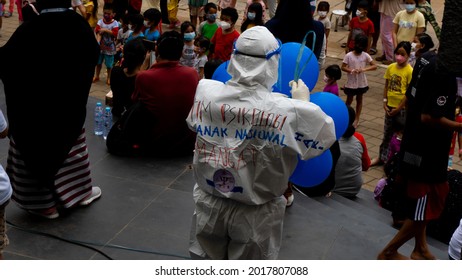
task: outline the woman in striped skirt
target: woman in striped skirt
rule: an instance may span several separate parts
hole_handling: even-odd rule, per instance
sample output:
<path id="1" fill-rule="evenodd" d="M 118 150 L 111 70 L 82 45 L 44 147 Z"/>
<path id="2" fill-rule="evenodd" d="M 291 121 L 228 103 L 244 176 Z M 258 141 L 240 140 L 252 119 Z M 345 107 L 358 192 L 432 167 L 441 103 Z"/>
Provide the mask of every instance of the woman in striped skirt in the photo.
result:
<path id="1" fill-rule="evenodd" d="M 10 124 L 10 146 L 7 169 L 13 188 L 13 200 L 20 207 L 33 214 L 51 219 L 59 216 L 58 208 L 69 208 L 89 204 L 101 196 L 101 189 L 92 186 L 87 147 L 85 141 L 84 123 L 86 115 L 86 106 L 94 69 L 99 53 L 99 48 L 93 33 L 87 22 L 80 15 L 67 8 L 71 5 L 70 0 L 38 0 L 41 14 L 30 21 L 19 26 L 9 40 L 0 50 L 2 61 L 0 65 L 0 78 L 3 82 L 5 91 L 8 120 Z M 43 32 L 52 26 L 54 32 Z"/>

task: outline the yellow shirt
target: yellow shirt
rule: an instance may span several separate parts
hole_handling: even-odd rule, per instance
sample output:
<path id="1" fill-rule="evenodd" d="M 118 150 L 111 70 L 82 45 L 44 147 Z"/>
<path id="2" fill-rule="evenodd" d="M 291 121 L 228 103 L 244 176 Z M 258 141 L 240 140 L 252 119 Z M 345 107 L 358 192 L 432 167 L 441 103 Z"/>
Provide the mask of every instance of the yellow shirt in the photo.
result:
<path id="1" fill-rule="evenodd" d="M 92 27 L 94 29 L 96 27 L 98 19 L 97 19 L 96 15 L 93 15 L 93 13 L 94 5 L 92 1 L 87 2 L 89 3 L 84 4 L 84 5 L 86 9 L 86 13 L 88 17 L 89 14 L 89 18 L 87 20 L 91 28 Z"/>
<path id="2" fill-rule="evenodd" d="M 397 63 L 393 63 L 389 65 L 384 76 L 384 78 L 388 80 L 387 103 L 388 107 L 397 108 L 401 101 L 404 97 L 408 86 L 411 80 L 413 68 L 408 64 L 404 67 L 398 67 Z"/>
<path id="3" fill-rule="evenodd" d="M 407 10 L 403 10 L 398 12 L 394 18 L 393 23 L 399 25 L 397 36 L 397 43 L 403 41 L 407 41 L 411 42 L 413 41 L 417 31 L 417 28 L 425 28 L 425 19 L 422 13 L 416 10 L 414 13 L 409 14 L 405 11 Z"/>

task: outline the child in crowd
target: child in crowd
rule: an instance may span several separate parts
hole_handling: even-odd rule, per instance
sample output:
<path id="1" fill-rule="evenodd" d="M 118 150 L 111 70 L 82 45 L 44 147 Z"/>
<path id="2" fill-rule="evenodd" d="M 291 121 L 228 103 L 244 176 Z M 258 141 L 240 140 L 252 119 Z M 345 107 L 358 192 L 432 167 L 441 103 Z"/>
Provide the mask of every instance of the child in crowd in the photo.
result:
<path id="1" fill-rule="evenodd" d="M 195 64 L 194 66 L 196 69 L 198 73 L 199 77 L 199 79 L 203 79 L 204 77 L 204 67 L 208 60 L 207 55 L 206 55 L 209 49 L 210 45 L 210 41 L 206 38 L 202 36 L 201 36 L 197 38 L 196 38 L 194 42 L 195 49 L 194 50 L 196 54 Z"/>
<path id="2" fill-rule="evenodd" d="M 247 19 L 248 9 L 251 4 L 255 3 L 259 3 L 262 7 L 262 20 L 264 23 L 265 19 L 265 14 L 266 8 L 265 1 L 261 0 L 247 0 L 246 3 L 245 9 L 244 10 L 243 19 L 242 23 L 243 22 Z"/>
<path id="3" fill-rule="evenodd" d="M 8 238 L 6 234 L 6 220 L 5 209 L 11 197 L 12 193 L 12 189 L 9 178 L 1 165 L 0 166 L 0 260 L 4 259 L 3 258 L 3 250 L 5 249 L 9 242 Z M 0 109 L 0 138 L 5 138 L 8 134 L 8 128 L 7 123 L 3 114 Z"/>
<path id="4" fill-rule="evenodd" d="M 197 31 L 199 36 L 201 35 L 210 40 L 211 40 L 213 36 L 218 28 L 219 27 L 216 21 L 217 11 L 217 5 L 212 2 L 208 3 L 204 6 L 205 18 L 206 20 L 201 22 Z"/>
<path id="5" fill-rule="evenodd" d="M 182 55 L 179 61 L 179 64 L 184 66 L 193 67 L 195 66 L 195 62 L 196 56 L 195 52 L 194 39 L 196 35 L 195 32 L 195 26 L 193 26 L 191 22 L 187 21 L 186 21 L 181 24 L 181 34 L 183 38 L 184 44 Z"/>
<path id="6" fill-rule="evenodd" d="M 327 41 L 330 31 L 331 27 L 331 23 L 328 17 L 327 16 L 329 12 L 330 8 L 330 4 L 326 1 L 320 1 L 318 4 L 317 8 L 317 12 L 318 16 L 315 19 L 318 21 L 322 22 L 324 26 L 326 41 Z"/>
<path id="7" fill-rule="evenodd" d="M 96 0 L 88 0 L 84 2 L 85 12 L 85 16 L 84 16 L 87 21 L 92 29 L 94 30 L 96 27 L 98 20 L 97 16 L 98 12 L 98 1 Z"/>
<path id="8" fill-rule="evenodd" d="M 161 20 L 161 13 L 158 9 L 154 8 L 150 8 L 143 13 L 144 19 L 144 27 L 146 28 L 144 32 L 144 36 L 146 40 L 153 41 L 157 41 L 161 34 L 161 33 L 158 29 L 159 24 Z"/>
<path id="9" fill-rule="evenodd" d="M 393 127 L 393 123 L 405 124 L 405 107 L 406 99 L 405 94 L 411 80 L 413 68 L 408 63 L 411 50 L 411 46 L 410 42 L 403 41 L 398 44 L 394 51 L 396 62 L 389 65 L 384 76 L 386 80 L 384 88 L 383 107 L 385 112 L 383 137 L 379 152 L 379 157 L 373 159 L 371 165 L 381 165 L 387 162 L 388 158 L 390 141 L 395 130 Z"/>
<path id="10" fill-rule="evenodd" d="M 235 8 L 236 4 L 236 0 L 218 0 L 217 5 L 218 3 L 218 11 L 221 11 L 225 9 L 226 8 Z"/>
<path id="11" fill-rule="evenodd" d="M 119 25 L 117 21 L 113 18 L 114 16 L 112 5 L 106 2 L 103 7 L 103 14 L 104 18 L 99 20 L 95 29 L 95 33 L 101 36 L 100 45 L 101 52 L 98 61 L 96 68 L 96 72 L 94 77 L 93 82 L 99 81 L 99 78 L 102 67 L 103 59 L 107 69 L 107 84 L 110 85 L 110 80 L 111 70 L 113 66 L 114 62 L 114 58 L 116 53 L 116 40 L 118 33 Z"/>
<path id="12" fill-rule="evenodd" d="M 341 70 L 339 66 L 335 64 L 328 66 L 325 70 L 325 74 L 323 79 L 326 84 L 323 90 L 323 92 L 329 92 L 336 95 L 337 96 L 339 96 L 338 86 L 337 81 L 341 79 Z"/>
<path id="13" fill-rule="evenodd" d="M 368 40 L 366 47 L 364 50 L 365 52 L 369 53 L 372 42 L 372 38 L 375 31 L 373 22 L 367 17 L 368 11 L 368 5 L 367 1 L 362 1 L 358 3 L 356 14 L 357 16 L 352 18 L 349 24 L 350 30 L 348 37 L 347 43 L 347 47 L 345 51 L 348 52 L 353 51 L 355 44 L 355 38 L 358 34 L 362 34 L 366 36 Z"/>
<path id="14" fill-rule="evenodd" d="M 133 15 L 129 15 L 129 22 L 128 27 L 131 31 L 125 43 L 127 43 L 132 40 L 136 38 L 144 38 L 143 28 L 144 26 L 144 19 L 143 15 L 139 14 L 131 14 Z"/>
<path id="15" fill-rule="evenodd" d="M 212 79 L 213 75 L 215 71 L 223 62 L 222 60 L 218 59 L 211 59 L 206 62 L 204 66 L 204 78 L 207 79 Z"/>
<path id="16" fill-rule="evenodd" d="M 179 0 L 169 0 L 167 5 L 168 15 L 168 19 L 170 23 L 169 28 L 171 29 L 180 27 L 181 23 L 178 18 L 177 16 L 178 10 Z"/>
<path id="17" fill-rule="evenodd" d="M 358 128 L 360 116 L 362 109 L 363 94 L 367 92 L 369 88 L 365 72 L 377 69 L 377 67 L 369 54 L 365 51 L 368 43 L 368 37 L 360 34 L 356 36 L 355 41 L 354 50 L 346 54 L 343 61 L 341 69 L 347 73 L 347 82 L 344 88 L 344 91 L 347 96 L 346 104 L 350 106 L 354 98 L 356 95 L 356 118 L 353 123 L 353 127 Z"/>
<path id="18" fill-rule="evenodd" d="M 190 13 L 190 20 L 192 24 L 195 28 L 196 27 L 198 23 L 197 18 L 199 18 L 199 23 L 201 23 L 204 19 L 204 13 L 205 15 L 204 7 L 208 2 L 208 0 L 188 0 L 188 2 Z"/>
<path id="19" fill-rule="evenodd" d="M 258 3 L 253 3 L 248 7 L 247 12 L 246 18 L 242 25 L 241 26 L 241 33 L 245 31 L 247 29 L 256 26 L 262 26 L 264 25 L 263 18 L 263 13 L 262 6 L 261 4 L 257 2 Z"/>
<path id="20" fill-rule="evenodd" d="M 115 58 L 115 63 L 118 64 L 122 57 L 124 44 L 125 44 L 127 39 L 132 31 L 128 28 L 128 15 L 124 15 L 124 16 L 120 18 L 119 25 L 121 28 L 119 29 L 116 41 L 116 50 L 117 52 Z"/>
<path id="21" fill-rule="evenodd" d="M 233 49 L 233 45 L 239 36 L 239 32 L 235 30 L 235 24 L 238 18 L 238 11 L 234 8 L 229 7 L 222 9 L 220 19 L 220 26 L 215 33 L 211 41 L 212 46 L 210 51 L 213 58 L 217 58 L 225 61 L 230 60 Z"/>

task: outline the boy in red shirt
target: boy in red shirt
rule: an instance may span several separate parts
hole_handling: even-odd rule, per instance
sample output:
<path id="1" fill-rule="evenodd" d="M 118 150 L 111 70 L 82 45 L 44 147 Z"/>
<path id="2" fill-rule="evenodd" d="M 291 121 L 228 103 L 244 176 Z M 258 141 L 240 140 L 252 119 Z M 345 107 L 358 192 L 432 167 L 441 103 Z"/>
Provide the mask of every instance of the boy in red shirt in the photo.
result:
<path id="1" fill-rule="evenodd" d="M 236 41 L 240 34 L 239 32 L 235 30 L 235 24 L 238 19 L 238 13 L 235 8 L 227 7 L 229 8 L 222 9 L 220 19 L 220 27 L 216 31 L 214 35 L 211 40 L 212 45 L 210 51 L 212 59 L 220 59 L 224 61 L 230 60 L 234 42 Z"/>
<path id="2" fill-rule="evenodd" d="M 346 53 L 354 50 L 355 43 L 354 42 L 355 37 L 359 34 L 363 34 L 367 36 L 368 40 L 367 49 L 363 51 L 368 53 L 370 49 L 372 41 L 372 37 L 375 31 L 373 22 L 367 17 L 368 11 L 368 1 L 362 1 L 358 3 L 358 7 L 356 13 L 357 16 L 352 18 L 349 24 L 350 30 L 347 42 L 347 48 L 345 49 Z"/>

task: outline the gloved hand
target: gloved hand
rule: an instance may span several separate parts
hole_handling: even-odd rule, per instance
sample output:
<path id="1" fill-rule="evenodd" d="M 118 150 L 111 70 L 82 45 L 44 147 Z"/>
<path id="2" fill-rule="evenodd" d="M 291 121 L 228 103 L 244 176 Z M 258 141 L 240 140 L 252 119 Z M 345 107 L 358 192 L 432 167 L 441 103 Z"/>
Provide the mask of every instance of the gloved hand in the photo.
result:
<path id="1" fill-rule="evenodd" d="M 300 79 L 297 81 L 299 82 L 291 81 L 289 84 L 291 88 L 291 92 L 293 100 L 294 99 L 296 99 L 309 102 L 310 100 L 310 91 L 309 89 L 304 82 Z"/>

